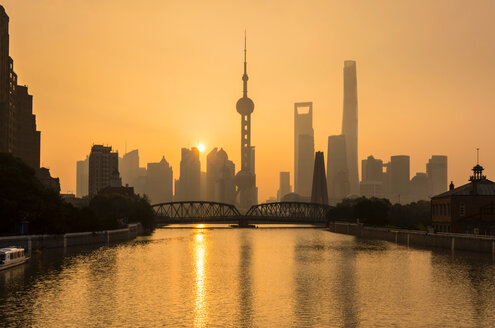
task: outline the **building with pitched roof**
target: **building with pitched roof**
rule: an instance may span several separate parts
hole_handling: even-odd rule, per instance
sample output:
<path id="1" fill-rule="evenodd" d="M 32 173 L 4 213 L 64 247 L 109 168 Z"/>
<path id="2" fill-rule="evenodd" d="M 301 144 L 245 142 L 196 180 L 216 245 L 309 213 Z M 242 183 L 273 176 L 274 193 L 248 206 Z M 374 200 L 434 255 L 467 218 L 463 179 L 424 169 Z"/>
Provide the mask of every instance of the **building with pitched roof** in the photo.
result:
<path id="1" fill-rule="evenodd" d="M 470 182 L 457 188 L 451 183 L 448 191 L 435 196 L 431 198 L 431 206 L 432 224 L 435 230 L 441 232 L 469 233 L 495 235 L 495 182 L 490 181 L 483 174 L 483 167 L 478 164 L 473 169 L 473 174 L 469 180 Z"/>

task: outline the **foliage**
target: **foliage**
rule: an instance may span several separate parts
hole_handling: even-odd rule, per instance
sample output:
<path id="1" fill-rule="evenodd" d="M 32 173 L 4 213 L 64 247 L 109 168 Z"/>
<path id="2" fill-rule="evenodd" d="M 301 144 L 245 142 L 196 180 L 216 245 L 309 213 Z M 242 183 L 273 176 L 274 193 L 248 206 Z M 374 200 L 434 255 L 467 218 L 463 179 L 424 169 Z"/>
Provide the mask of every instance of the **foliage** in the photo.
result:
<path id="1" fill-rule="evenodd" d="M 360 197 L 362 198 L 346 198 L 330 211 L 329 216 L 330 220 L 350 221 L 355 222 L 357 218 L 364 224 L 376 226 L 393 226 L 403 228 L 418 229 L 425 230 L 426 226 L 430 225 L 430 201 L 421 201 L 405 205 L 397 204 L 392 205 L 388 199 L 370 198 Z"/>
<path id="2" fill-rule="evenodd" d="M 153 228 L 153 211 L 147 199 L 139 196 L 123 196 L 118 194 L 98 195 L 92 200 L 89 207 L 79 209 L 61 199 L 58 193 L 44 186 L 37 178 L 34 170 L 19 159 L 7 153 L 0 153 L 0 233 L 5 234 L 16 233 L 16 225 L 28 221 L 30 225 L 30 233 L 37 234 L 59 234 L 73 232 L 94 231 L 117 228 L 123 221 L 131 223 L 141 222 L 145 228 Z"/>

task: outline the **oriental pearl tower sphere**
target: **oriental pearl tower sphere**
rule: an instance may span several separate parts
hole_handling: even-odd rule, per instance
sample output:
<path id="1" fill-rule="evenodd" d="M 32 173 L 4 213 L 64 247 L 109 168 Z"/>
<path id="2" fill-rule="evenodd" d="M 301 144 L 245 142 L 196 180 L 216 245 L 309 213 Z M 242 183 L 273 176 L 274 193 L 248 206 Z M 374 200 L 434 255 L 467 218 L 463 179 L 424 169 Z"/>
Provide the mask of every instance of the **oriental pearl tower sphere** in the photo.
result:
<path id="1" fill-rule="evenodd" d="M 254 103 L 247 95 L 247 80 L 248 82 L 246 55 L 246 39 L 245 37 L 244 60 L 244 73 L 242 77 L 243 83 L 243 97 L 238 100 L 236 106 L 237 111 L 241 116 L 241 170 L 236 175 L 237 194 L 239 206 L 242 210 L 248 210 L 253 205 L 257 203 L 257 196 L 256 179 L 254 169 L 252 166 L 252 156 L 254 152 L 254 147 L 251 147 L 251 114 L 254 109 Z"/>

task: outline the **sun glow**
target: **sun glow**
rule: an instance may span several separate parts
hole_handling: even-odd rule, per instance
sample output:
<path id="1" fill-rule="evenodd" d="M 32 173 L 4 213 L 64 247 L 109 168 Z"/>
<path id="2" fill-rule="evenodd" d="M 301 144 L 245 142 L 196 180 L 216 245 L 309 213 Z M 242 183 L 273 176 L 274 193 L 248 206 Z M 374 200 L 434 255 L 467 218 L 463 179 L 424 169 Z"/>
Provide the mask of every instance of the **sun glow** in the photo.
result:
<path id="1" fill-rule="evenodd" d="M 203 152 L 205 149 L 205 145 L 203 144 L 199 144 L 197 147 L 200 152 Z"/>
<path id="2" fill-rule="evenodd" d="M 194 227 L 200 229 L 201 229 L 205 227 L 205 225 L 203 224 L 199 224 Z"/>

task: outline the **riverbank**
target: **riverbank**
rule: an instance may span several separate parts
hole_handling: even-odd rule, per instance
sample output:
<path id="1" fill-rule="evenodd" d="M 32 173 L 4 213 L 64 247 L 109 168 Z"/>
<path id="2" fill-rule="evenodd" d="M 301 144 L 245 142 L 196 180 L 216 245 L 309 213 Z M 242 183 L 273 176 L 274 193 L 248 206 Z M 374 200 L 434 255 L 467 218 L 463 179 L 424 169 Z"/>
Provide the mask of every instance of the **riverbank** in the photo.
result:
<path id="1" fill-rule="evenodd" d="M 491 236 L 470 235 L 466 234 L 446 233 L 430 233 L 425 231 L 381 228 L 367 227 L 362 224 L 345 222 L 334 221 L 329 224 L 330 231 L 337 233 L 353 235 L 358 237 L 384 240 L 409 246 L 428 247 L 441 248 L 455 250 L 479 252 L 480 253 L 491 253 L 495 255 L 495 237 Z"/>
<path id="2" fill-rule="evenodd" d="M 70 233 L 60 235 L 32 235 L 12 236 L 0 237 L 0 247 L 17 246 L 24 247 L 30 254 L 32 250 L 50 248 L 69 248 L 74 246 L 95 245 L 107 245 L 114 243 L 131 240 L 142 234 L 143 230 L 141 224 L 137 223 L 138 224 L 129 224 L 127 228 L 121 229 L 92 232 Z"/>

